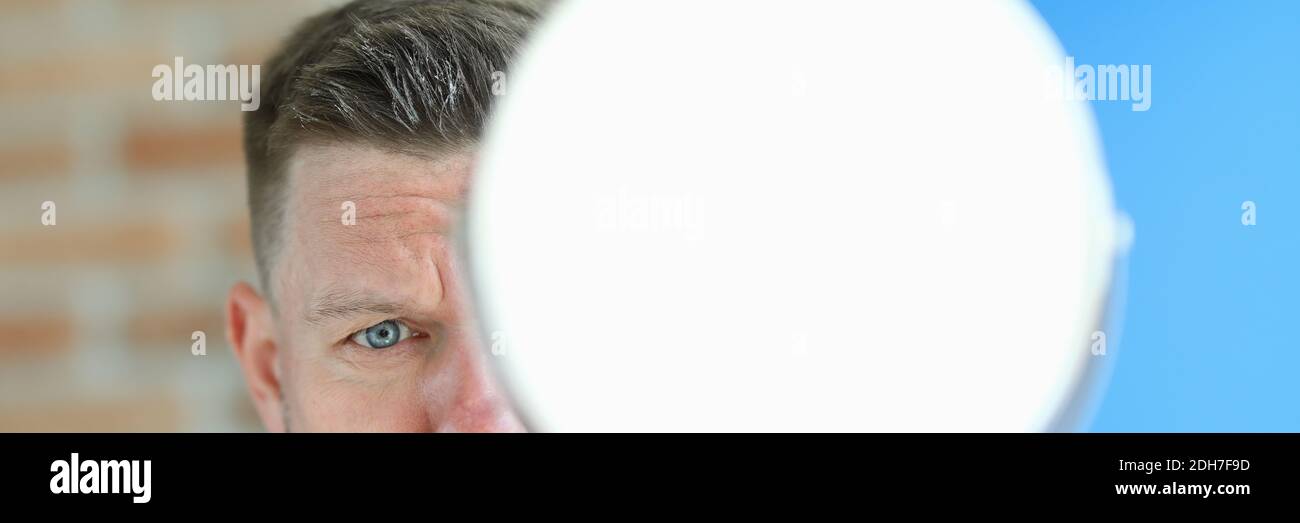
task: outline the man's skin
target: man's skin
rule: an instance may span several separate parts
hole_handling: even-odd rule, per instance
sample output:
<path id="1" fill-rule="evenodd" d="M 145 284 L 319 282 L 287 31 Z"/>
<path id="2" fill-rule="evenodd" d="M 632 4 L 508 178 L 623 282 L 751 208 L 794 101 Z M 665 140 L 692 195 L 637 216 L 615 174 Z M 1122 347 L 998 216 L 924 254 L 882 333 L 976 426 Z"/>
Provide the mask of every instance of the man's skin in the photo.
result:
<path id="1" fill-rule="evenodd" d="M 470 292 L 457 266 L 452 237 L 463 204 L 471 169 L 472 153 L 443 153 L 432 159 L 388 152 L 366 145 L 300 145 L 289 162 L 281 252 L 274 258 L 271 274 L 274 307 L 249 284 L 240 282 L 231 289 L 227 306 L 227 334 L 241 365 L 262 421 L 270 431 L 516 431 L 524 429 L 490 374 L 470 302 Z M 366 348 L 365 329 L 390 319 L 408 326 L 411 336 L 385 349 Z M 342 224 L 344 201 L 355 203 L 355 225 Z"/>

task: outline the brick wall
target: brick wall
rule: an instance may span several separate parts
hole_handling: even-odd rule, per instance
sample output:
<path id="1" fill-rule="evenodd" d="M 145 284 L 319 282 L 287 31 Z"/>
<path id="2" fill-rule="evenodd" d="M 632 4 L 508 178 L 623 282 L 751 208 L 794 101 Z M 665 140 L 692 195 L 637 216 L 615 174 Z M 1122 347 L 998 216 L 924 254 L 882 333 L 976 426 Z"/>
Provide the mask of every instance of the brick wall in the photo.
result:
<path id="1" fill-rule="evenodd" d="M 237 279 L 254 280 L 245 204 L 238 102 L 156 102 L 151 95 L 153 67 L 180 57 L 193 64 L 258 64 L 298 19 L 338 0 L 7 0 L 0 3 L 0 431 L 236 431 L 260 429 L 223 331 L 222 308 L 226 291 Z M 207 335 L 207 357 L 191 356 L 191 333 L 200 329 Z M 41 225 L 42 202 L 56 202 L 57 225 Z"/>

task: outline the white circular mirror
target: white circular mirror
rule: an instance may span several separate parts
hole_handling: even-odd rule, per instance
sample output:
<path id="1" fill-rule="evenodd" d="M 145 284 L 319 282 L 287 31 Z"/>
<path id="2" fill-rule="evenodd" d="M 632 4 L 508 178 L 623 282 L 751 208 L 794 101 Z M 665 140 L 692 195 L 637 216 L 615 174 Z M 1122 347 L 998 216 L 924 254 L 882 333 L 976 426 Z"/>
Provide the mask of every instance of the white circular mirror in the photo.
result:
<path id="1" fill-rule="evenodd" d="M 473 190 L 466 228 L 470 268 L 486 329 L 508 388 L 534 430 L 572 431 L 1027 431 L 1048 429 L 1074 399 L 1091 363 L 1090 344 L 1101 317 L 1120 240 L 1111 193 L 1087 106 L 1053 97 L 1045 79 L 1065 54 L 1031 7 L 1019 2 L 668 1 L 622 2 L 572 0 L 559 5 L 509 79 Z"/>

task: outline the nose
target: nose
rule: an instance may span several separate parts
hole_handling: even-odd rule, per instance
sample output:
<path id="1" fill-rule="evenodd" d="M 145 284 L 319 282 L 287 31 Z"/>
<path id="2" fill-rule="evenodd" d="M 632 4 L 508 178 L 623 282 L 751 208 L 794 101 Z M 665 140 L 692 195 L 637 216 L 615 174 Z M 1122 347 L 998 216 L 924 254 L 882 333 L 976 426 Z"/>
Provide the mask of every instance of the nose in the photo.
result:
<path id="1" fill-rule="evenodd" d="M 432 392 L 435 398 L 442 397 L 444 401 L 433 401 L 435 412 L 429 412 L 436 432 L 523 432 L 525 428 L 492 373 L 486 357 L 475 343 L 466 343 L 454 354 L 448 354 L 456 360 L 452 362 L 450 372 L 440 372 Z"/>

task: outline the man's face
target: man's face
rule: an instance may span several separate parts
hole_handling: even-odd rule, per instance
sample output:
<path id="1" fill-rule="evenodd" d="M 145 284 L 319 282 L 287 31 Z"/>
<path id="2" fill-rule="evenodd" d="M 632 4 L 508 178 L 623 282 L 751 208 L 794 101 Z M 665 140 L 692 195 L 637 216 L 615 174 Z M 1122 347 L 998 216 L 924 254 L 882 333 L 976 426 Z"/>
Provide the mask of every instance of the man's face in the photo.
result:
<path id="1" fill-rule="evenodd" d="M 265 345 L 273 345 L 274 355 L 262 358 L 271 368 L 258 370 L 256 350 L 248 348 L 251 329 L 232 325 L 232 337 L 267 427 L 298 431 L 490 431 L 523 429 L 490 374 L 452 240 L 469 180 L 471 158 L 468 153 L 443 155 L 433 161 L 357 145 L 314 145 L 299 147 L 289 164 L 281 249 L 271 270 L 275 308 L 267 311 Z M 346 223 L 347 204 L 355 207 L 355 223 Z M 274 381 L 259 393 L 253 380 Z"/>

